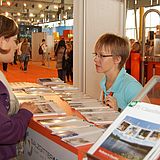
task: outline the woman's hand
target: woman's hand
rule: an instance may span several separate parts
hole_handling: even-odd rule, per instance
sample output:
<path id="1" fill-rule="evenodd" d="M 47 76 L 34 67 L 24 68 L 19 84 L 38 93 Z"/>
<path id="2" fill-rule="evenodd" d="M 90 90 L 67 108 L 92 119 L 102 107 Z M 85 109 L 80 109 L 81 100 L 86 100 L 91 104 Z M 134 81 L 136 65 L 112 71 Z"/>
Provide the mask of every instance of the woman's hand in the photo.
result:
<path id="1" fill-rule="evenodd" d="M 34 103 L 30 102 L 25 102 L 21 104 L 20 105 L 20 109 L 25 109 L 33 113 L 37 113 L 35 112 L 39 109 L 38 108 Z"/>
<path id="2" fill-rule="evenodd" d="M 111 108 L 112 108 L 116 111 L 118 111 L 118 107 L 116 98 L 110 95 L 108 95 L 107 97 L 106 95 L 105 104 Z"/>

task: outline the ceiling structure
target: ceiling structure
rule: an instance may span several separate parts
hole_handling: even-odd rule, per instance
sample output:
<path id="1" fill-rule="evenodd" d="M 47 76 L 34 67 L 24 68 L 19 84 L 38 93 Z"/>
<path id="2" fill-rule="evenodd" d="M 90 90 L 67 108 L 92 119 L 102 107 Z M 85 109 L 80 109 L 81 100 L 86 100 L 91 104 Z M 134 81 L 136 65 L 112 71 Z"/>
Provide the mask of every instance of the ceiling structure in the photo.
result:
<path id="1" fill-rule="evenodd" d="M 7 14 L 15 19 L 19 23 L 28 23 L 32 24 L 48 22 L 61 20 L 66 19 L 71 19 L 73 15 L 73 0 L 0 0 L 0 13 Z M 10 5 L 7 3 L 10 2 Z"/>
<path id="2" fill-rule="evenodd" d="M 0 0 L 0 13 L 7 14 L 12 17 L 19 23 L 36 24 L 40 23 L 51 22 L 60 20 L 69 19 L 73 18 L 73 0 Z M 152 6 L 160 5 L 160 0 L 126 0 L 126 1 L 127 3 L 127 9 L 133 9 L 141 7 L 145 7 Z M 8 5 L 8 2 L 10 2 L 10 5 Z M 125 1 L 125 0 L 121 0 L 121 1 Z M 41 5 L 41 7 L 38 6 Z"/>
<path id="3" fill-rule="evenodd" d="M 127 9 L 134 9 L 136 6 L 136 8 L 143 7 L 147 7 L 156 6 L 160 5 L 160 0 L 127 0 Z"/>

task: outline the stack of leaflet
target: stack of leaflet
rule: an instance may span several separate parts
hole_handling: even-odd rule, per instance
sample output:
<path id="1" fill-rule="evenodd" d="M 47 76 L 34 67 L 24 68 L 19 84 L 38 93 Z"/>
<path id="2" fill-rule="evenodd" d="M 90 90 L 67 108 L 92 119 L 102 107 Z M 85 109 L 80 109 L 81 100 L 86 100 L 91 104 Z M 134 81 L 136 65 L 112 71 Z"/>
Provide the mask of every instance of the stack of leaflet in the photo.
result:
<path id="1" fill-rule="evenodd" d="M 49 88 L 44 86 L 43 86 L 41 87 L 37 87 L 39 88 L 34 87 L 26 88 L 24 90 L 27 94 L 38 95 L 51 94 L 55 93 L 53 92 L 54 91 Z"/>
<path id="2" fill-rule="evenodd" d="M 63 82 L 60 78 L 39 78 L 37 81 L 38 83 L 43 85 L 46 86 L 52 86 L 60 84 L 64 84 L 64 80 Z"/>
<path id="3" fill-rule="evenodd" d="M 34 87 L 35 88 L 42 87 L 42 85 L 36 83 L 24 82 L 14 82 L 10 83 L 11 88 L 14 90 L 22 89 L 27 88 Z"/>
<path id="4" fill-rule="evenodd" d="M 18 95 L 20 96 L 16 96 L 18 101 L 19 101 L 20 105 L 21 104 L 25 102 L 30 102 L 35 103 L 33 104 L 37 106 L 37 110 L 35 111 L 34 116 L 40 116 L 44 115 L 42 116 L 53 115 L 64 115 L 66 114 L 57 104 L 52 101 L 45 100 L 43 96 L 37 95 L 24 95 L 26 96 L 20 95 L 22 96 Z"/>
<path id="5" fill-rule="evenodd" d="M 73 91 L 78 90 L 78 88 L 72 85 L 71 85 L 64 83 L 65 84 L 60 84 L 55 86 L 51 86 L 51 90 L 52 89 L 55 91 Z"/>
<path id="6" fill-rule="evenodd" d="M 89 158 L 91 154 L 101 160 L 112 159 L 125 159 L 132 160 L 136 159 L 141 160 L 141 159 L 146 160 L 157 160 L 160 156 L 160 117 L 159 119 L 160 111 L 160 106 L 147 103 L 139 102 L 133 107 L 127 107 L 120 115 L 109 127 L 104 133 L 89 150 L 88 152 L 88 156 Z"/>
<path id="7" fill-rule="evenodd" d="M 98 128 L 93 125 L 74 116 L 63 116 L 61 117 L 52 117 L 54 118 L 49 117 L 43 118 L 43 119 L 39 117 L 37 118 L 36 116 L 36 121 L 41 124 L 45 127 L 52 131 L 52 134 L 55 135 L 59 136 L 62 140 L 68 143 L 73 146 L 77 147 L 78 146 L 82 146 L 87 144 L 91 144 L 95 143 L 96 139 L 97 139 L 104 133 L 104 129 L 102 129 Z"/>
<path id="8" fill-rule="evenodd" d="M 77 90 L 72 90 L 74 91 L 70 90 L 72 91 L 68 90 L 70 91 L 60 91 L 62 92 L 58 91 L 53 92 L 60 97 L 62 99 L 68 102 L 73 100 L 74 99 L 80 98 L 79 99 L 85 98 L 89 98 L 90 100 L 91 97 L 85 94 L 84 93 Z"/>
<path id="9" fill-rule="evenodd" d="M 89 98 L 88 97 L 86 98 L 82 97 L 84 98 L 74 98 L 70 101 L 68 101 L 68 102 L 71 107 L 72 108 L 78 112 L 82 115 L 84 119 L 91 123 L 93 123 L 97 125 L 99 125 L 106 128 L 107 127 L 118 117 L 120 113 L 117 111 L 115 111 L 111 108 L 102 103 L 95 99 Z"/>

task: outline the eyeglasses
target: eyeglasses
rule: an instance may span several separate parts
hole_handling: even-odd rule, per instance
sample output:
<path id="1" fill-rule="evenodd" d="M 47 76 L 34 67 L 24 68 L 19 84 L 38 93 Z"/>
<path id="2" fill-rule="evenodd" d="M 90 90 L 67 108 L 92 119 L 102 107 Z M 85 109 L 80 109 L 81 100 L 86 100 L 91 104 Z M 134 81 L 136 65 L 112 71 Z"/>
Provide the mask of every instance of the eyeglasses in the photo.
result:
<path id="1" fill-rule="evenodd" d="M 96 53 L 92 53 L 94 57 L 97 57 L 101 59 L 107 57 L 112 57 L 113 55 L 112 54 L 108 55 L 104 55 L 99 53 L 100 54 Z"/>

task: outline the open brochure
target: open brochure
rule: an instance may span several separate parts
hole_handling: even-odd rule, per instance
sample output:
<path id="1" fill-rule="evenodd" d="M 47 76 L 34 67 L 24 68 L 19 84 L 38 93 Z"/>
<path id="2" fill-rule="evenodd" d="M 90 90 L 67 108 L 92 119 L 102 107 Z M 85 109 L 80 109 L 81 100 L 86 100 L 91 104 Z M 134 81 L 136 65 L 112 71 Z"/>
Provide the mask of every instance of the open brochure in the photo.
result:
<path id="1" fill-rule="evenodd" d="M 52 114 L 59 115 L 64 115 L 66 114 L 61 108 L 57 106 L 58 105 L 53 102 L 46 102 L 40 101 L 42 102 L 34 102 L 35 105 L 37 105 L 37 110 L 34 114 L 34 116 L 49 115 L 54 115 Z"/>
<path id="2" fill-rule="evenodd" d="M 141 110 L 141 111 L 135 107 L 133 108 L 127 107 L 105 132 L 90 149 L 88 152 L 90 156 L 91 155 L 98 157 L 98 159 L 105 160 L 139 160 L 154 160 L 159 156 L 160 150 L 160 121 L 159 114 L 153 113 L 147 111 Z M 154 106 L 151 103 L 151 107 Z M 145 103 L 141 104 L 144 105 Z"/>

